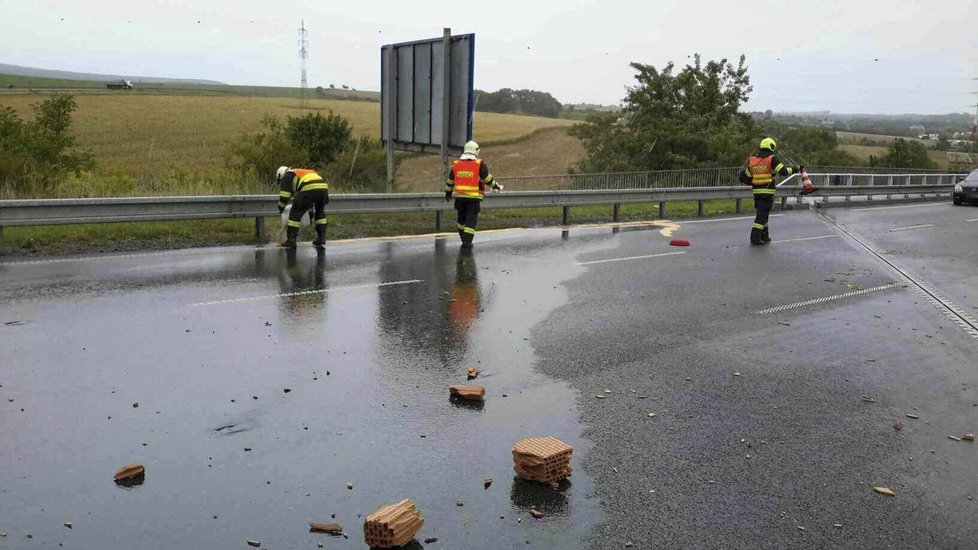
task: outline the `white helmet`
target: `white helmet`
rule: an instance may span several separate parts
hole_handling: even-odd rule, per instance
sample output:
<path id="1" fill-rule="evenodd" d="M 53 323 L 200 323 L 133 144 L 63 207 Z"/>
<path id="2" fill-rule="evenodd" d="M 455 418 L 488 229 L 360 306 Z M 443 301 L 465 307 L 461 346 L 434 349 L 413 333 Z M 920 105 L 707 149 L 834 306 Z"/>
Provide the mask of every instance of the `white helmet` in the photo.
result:
<path id="1" fill-rule="evenodd" d="M 290 169 L 288 166 L 280 166 L 276 171 L 276 181 L 280 181 L 284 176 Z"/>
<path id="2" fill-rule="evenodd" d="M 463 152 L 466 154 L 471 154 L 479 157 L 480 149 L 479 144 L 474 141 L 468 141 L 464 146 Z"/>

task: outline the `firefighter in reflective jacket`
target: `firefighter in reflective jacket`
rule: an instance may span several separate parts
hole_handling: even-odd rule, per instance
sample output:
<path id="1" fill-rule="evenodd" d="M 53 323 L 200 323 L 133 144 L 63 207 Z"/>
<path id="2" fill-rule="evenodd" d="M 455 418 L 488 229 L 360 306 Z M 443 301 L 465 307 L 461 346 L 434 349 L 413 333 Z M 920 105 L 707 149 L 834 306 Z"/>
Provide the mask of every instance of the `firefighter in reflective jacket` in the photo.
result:
<path id="1" fill-rule="evenodd" d="M 290 200 L 292 200 L 292 207 L 287 224 L 287 236 L 283 246 L 292 249 L 296 248 L 296 241 L 301 225 L 301 218 L 310 208 L 314 208 L 314 223 L 317 237 L 312 244 L 318 248 L 324 248 L 328 221 L 325 214 L 325 205 L 329 202 L 328 189 L 328 182 L 314 170 L 280 166 L 275 175 L 280 187 L 278 208 L 280 213 L 284 211 Z"/>
<path id="2" fill-rule="evenodd" d="M 469 141 L 464 147 L 462 156 L 455 161 L 449 174 L 445 192 L 446 201 L 451 200 L 453 193 L 455 197 L 455 208 L 457 212 L 457 226 L 462 245 L 464 249 L 472 248 L 472 242 L 476 232 L 477 220 L 486 187 L 496 191 L 501 191 L 503 186 L 495 183 L 487 165 L 478 157 L 480 150 L 479 145 L 473 141 Z"/>
<path id="3" fill-rule="evenodd" d="M 742 183 L 752 185 L 756 215 L 750 235 L 750 245 L 762 245 L 771 242 L 768 226 L 769 215 L 773 205 L 776 188 L 774 179 L 775 175 L 789 176 L 794 173 L 800 171 L 800 167 L 787 166 L 774 155 L 777 146 L 775 141 L 769 137 L 763 139 L 760 143 L 759 150 L 748 159 L 748 166 L 739 175 L 739 179 Z"/>

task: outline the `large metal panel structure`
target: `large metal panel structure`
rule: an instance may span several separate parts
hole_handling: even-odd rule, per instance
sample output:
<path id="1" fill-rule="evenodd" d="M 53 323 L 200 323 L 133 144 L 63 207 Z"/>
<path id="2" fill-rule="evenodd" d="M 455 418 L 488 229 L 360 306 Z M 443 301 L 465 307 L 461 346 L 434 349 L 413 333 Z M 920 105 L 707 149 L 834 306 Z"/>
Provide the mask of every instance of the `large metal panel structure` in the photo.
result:
<path id="1" fill-rule="evenodd" d="M 433 153 L 441 153 L 442 137 L 445 124 L 444 114 L 447 106 L 448 147 L 450 152 L 457 153 L 472 136 L 472 116 L 474 109 L 474 60 L 475 34 L 465 34 L 382 46 L 382 85 L 381 117 L 382 137 L 385 143 L 391 138 L 395 149 Z M 445 44 L 449 45 L 446 65 Z M 446 89 L 449 97 L 446 103 Z"/>
<path id="2" fill-rule="evenodd" d="M 475 34 L 451 36 L 450 29 L 445 29 L 443 37 L 382 46 L 381 93 L 381 135 L 389 153 L 389 180 L 391 176 L 393 150 L 400 150 L 442 154 L 445 165 L 449 154 L 459 154 L 467 141 L 471 140 L 474 106 L 474 66 Z"/>

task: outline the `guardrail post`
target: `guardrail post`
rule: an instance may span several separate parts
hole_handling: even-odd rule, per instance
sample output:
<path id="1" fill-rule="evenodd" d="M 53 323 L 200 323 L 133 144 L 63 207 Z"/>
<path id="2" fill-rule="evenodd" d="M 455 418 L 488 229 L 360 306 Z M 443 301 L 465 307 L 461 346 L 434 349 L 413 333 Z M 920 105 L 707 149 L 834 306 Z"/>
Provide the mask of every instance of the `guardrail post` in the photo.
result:
<path id="1" fill-rule="evenodd" d="M 613 221 L 615 222 L 619 222 L 621 217 L 620 215 L 621 213 L 621 204 L 616 202 L 613 206 Z"/>
<path id="2" fill-rule="evenodd" d="M 435 213 L 435 231 L 440 232 L 442 228 L 443 215 L 443 211 L 437 210 Z"/>
<path id="3" fill-rule="evenodd" d="M 741 198 L 736 198 L 735 201 L 735 213 L 739 214 L 742 213 L 742 205 L 743 199 Z"/>
<path id="4" fill-rule="evenodd" d="M 660 201 L 658 204 L 658 216 L 660 219 L 666 217 L 666 205 L 665 201 Z"/>
<path id="5" fill-rule="evenodd" d="M 562 225 L 569 225 L 570 206 L 563 206 L 562 209 Z"/>
<path id="6" fill-rule="evenodd" d="M 704 216 L 705 207 L 705 201 L 703 200 L 698 200 L 697 203 L 697 216 L 701 217 Z"/>
<path id="7" fill-rule="evenodd" d="M 266 229 L 264 217 L 255 217 L 255 237 L 257 242 L 263 242 L 265 239 L 265 234 Z"/>
<path id="8" fill-rule="evenodd" d="M 0 226 L 0 251 L 2 251 L 3 247 L 3 226 Z"/>
<path id="9" fill-rule="evenodd" d="M 785 196 L 781 198 L 781 203 L 780 208 L 782 212 L 786 209 L 788 196 Z"/>

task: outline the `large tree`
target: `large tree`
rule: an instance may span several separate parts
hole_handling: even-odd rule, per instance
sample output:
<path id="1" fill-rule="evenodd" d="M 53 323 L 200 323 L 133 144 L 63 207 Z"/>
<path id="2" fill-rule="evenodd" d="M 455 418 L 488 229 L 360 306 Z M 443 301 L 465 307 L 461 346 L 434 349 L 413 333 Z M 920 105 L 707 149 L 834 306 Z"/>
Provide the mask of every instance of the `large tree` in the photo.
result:
<path id="1" fill-rule="evenodd" d="M 631 67 L 636 70 L 637 85 L 628 88 L 621 112 L 593 115 L 587 122 L 573 126 L 572 133 L 580 138 L 586 147 L 588 155 L 576 168 L 585 172 L 645 170 L 739 165 L 750 151 L 750 142 L 754 139 L 755 129 L 752 117 L 739 111 L 752 89 L 743 55 L 736 66 L 723 59 L 704 63 L 697 54 L 692 62 L 677 72 L 674 64 L 670 62 L 660 70 L 651 65 L 632 63 Z"/>

